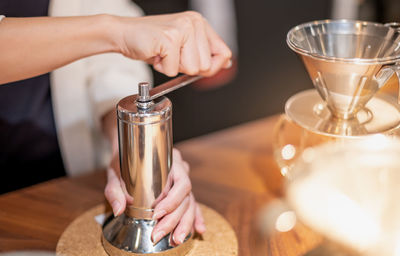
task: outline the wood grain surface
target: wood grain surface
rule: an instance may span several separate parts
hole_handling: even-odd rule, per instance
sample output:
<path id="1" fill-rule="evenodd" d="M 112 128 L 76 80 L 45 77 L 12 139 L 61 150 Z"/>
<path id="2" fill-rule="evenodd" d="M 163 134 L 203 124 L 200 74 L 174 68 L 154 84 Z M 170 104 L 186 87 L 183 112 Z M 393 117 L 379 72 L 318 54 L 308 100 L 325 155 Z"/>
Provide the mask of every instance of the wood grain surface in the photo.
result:
<path id="1" fill-rule="evenodd" d="M 214 209 L 227 219 L 235 231 L 239 242 L 239 255 L 283 255 L 287 256 L 296 255 L 301 255 L 310 250 L 320 243 L 321 239 L 301 224 L 297 225 L 294 230 L 267 237 L 262 235 L 259 230 L 258 214 L 261 209 L 283 194 L 282 184 L 283 180 L 274 161 L 272 149 L 273 128 L 278 118 L 270 117 L 186 141 L 176 145 L 181 151 L 185 159 L 191 166 L 191 177 L 195 196 L 198 201 Z M 105 174 L 103 170 L 82 177 L 62 178 L 0 196 L 0 252 L 24 250 L 41 250 L 54 251 L 59 237 L 70 222 L 87 210 L 100 203 L 105 202 L 103 191 L 105 183 Z"/>
<path id="2" fill-rule="evenodd" d="M 95 216 L 105 213 L 104 205 L 100 204 L 81 215 L 72 222 L 63 233 L 60 238 L 57 245 L 56 252 L 58 256 L 108 256 L 103 247 L 102 242 L 102 230 L 100 225 L 95 221 Z M 201 236 L 194 236 L 192 242 L 192 249 L 185 255 L 190 256 L 238 256 L 238 248 L 237 239 L 234 231 L 228 222 L 219 214 L 212 209 L 200 203 L 200 207 L 207 226 L 207 231 Z"/>

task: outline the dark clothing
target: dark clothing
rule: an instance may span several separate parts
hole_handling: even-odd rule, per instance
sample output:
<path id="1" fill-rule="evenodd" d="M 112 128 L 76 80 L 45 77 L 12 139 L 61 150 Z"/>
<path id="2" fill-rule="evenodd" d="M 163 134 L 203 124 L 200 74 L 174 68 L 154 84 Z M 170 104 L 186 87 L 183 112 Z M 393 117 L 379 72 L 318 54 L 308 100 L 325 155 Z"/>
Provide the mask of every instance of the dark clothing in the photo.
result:
<path id="1" fill-rule="evenodd" d="M 49 0 L 33 0 L 35 1 L 29 0 L 0 0 L 0 11 L 1 15 L 5 15 L 7 17 L 27 17 L 44 16 L 48 16 L 48 12 Z"/>
<path id="2" fill-rule="evenodd" d="M 6 192 L 65 175 L 64 169 L 58 144 L 53 114 L 50 89 L 50 83 L 49 74 L 39 76 L 25 80 L 15 82 L 4 85 L 0 85 L 0 169 L 3 176 L 0 180 L 0 193 Z M 44 16 L 48 16 L 48 10 L 49 0 L 0 0 L 0 13 L 9 17 L 23 17 Z"/>
<path id="3" fill-rule="evenodd" d="M 154 15 L 172 13 L 187 11 L 189 7 L 189 1 L 187 0 L 134 0 L 132 1 L 141 7 L 146 15 Z"/>

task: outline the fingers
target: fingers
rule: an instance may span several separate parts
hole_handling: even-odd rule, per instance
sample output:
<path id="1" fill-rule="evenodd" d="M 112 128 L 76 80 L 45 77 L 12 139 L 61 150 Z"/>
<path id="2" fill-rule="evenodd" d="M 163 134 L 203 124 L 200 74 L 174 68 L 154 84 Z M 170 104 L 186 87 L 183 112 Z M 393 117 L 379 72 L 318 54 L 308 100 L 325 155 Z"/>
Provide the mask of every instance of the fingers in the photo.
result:
<path id="1" fill-rule="evenodd" d="M 125 194 L 122 189 L 121 186 L 120 180 L 116 174 L 114 169 L 108 167 L 107 172 L 107 185 L 106 185 L 104 193 L 106 198 L 110 204 L 112 208 L 114 215 L 114 216 L 118 216 L 125 210 L 126 202 L 126 198 Z"/>
<path id="2" fill-rule="evenodd" d="M 232 56 L 232 53 L 230 49 L 216 33 L 207 22 L 205 22 L 206 32 L 209 39 L 210 46 L 212 58 L 211 65 L 210 69 L 207 71 L 202 73 L 202 75 L 207 76 L 211 76 L 215 74 L 222 68 L 229 68 L 232 64 L 231 60 Z"/>
<path id="3" fill-rule="evenodd" d="M 179 150 L 175 148 L 173 148 L 173 160 L 176 161 L 180 161 L 182 160 L 182 156 Z"/>
<path id="4" fill-rule="evenodd" d="M 198 73 L 199 73 L 200 63 L 200 58 L 198 49 L 194 30 L 189 28 L 187 34 L 188 32 L 187 37 L 185 41 L 186 41 L 181 49 L 180 62 L 180 72 L 190 75 L 194 75 Z"/>
<path id="5" fill-rule="evenodd" d="M 181 154 L 179 150 L 175 148 L 173 148 L 173 161 L 175 162 L 179 162 L 179 165 L 180 163 L 187 174 L 188 174 L 190 170 L 189 164 L 185 161 L 183 159 Z"/>
<path id="6" fill-rule="evenodd" d="M 152 233 L 152 238 L 154 243 L 158 242 L 163 237 L 174 230 L 171 234 L 172 241 L 177 245 L 182 243 L 193 228 L 200 234 L 204 233 L 206 229 L 202 215 L 200 210 L 196 203 L 191 191 L 191 183 L 188 176 L 189 168 L 188 164 L 183 160 L 181 154 L 177 149 L 173 149 L 173 165 L 170 173 L 168 177 L 166 189 L 163 192 L 162 200 L 157 200 L 157 204 L 154 210 L 153 219 L 159 220 L 159 221 Z"/>
<path id="7" fill-rule="evenodd" d="M 177 75 L 179 70 L 180 62 L 180 49 L 179 45 L 171 41 L 172 39 L 168 40 L 164 40 L 164 44 L 161 45 L 160 54 L 160 55 L 155 57 L 153 66 L 156 71 L 163 73 L 168 76 L 172 77 Z M 175 32 L 168 32 L 171 33 L 177 33 Z"/>
<path id="8" fill-rule="evenodd" d="M 191 75 L 195 75 L 199 74 L 205 76 L 211 76 L 218 72 L 221 68 L 228 68 L 232 54 L 229 48 L 211 27 L 205 19 L 198 13 L 190 11 L 175 16 L 175 22 L 172 27 L 164 28 L 164 40 L 161 40 L 160 48 L 159 50 L 160 54 L 150 60 L 156 70 L 170 76 L 176 76 L 179 72 Z"/>
<path id="9" fill-rule="evenodd" d="M 171 213 L 162 218 L 156 226 L 153 231 L 152 238 L 154 243 L 156 243 L 163 237 L 167 234 L 173 231 L 171 234 L 173 242 L 177 245 L 183 243 L 185 239 L 192 230 L 194 225 L 196 232 L 203 234 L 206 230 L 203 217 L 201 211 L 194 198 L 192 194 L 189 194 L 185 199 L 179 207 Z"/>
<path id="10" fill-rule="evenodd" d="M 190 193 L 189 198 L 189 206 L 185 213 L 183 215 L 175 229 L 172 236 L 175 243 L 178 245 L 184 242 L 185 239 L 190 232 L 193 226 L 196 210 L 196 204 L 193 196 Z"/>
<path id="11" fill-rule="evenodd" d="M 200 74 L 206 76 L 214 74 L 221 68 L 226 67 L 231 56 L 231 52 L 226 45 L 210 26 L 204 18 L 197 12 L 189 11 L 182 13 L 150 16 L 137 18 L 129 18 L 121 17 L 117 18 L 121 27 L 120 33 L 121 37 L 117 41 L 118 50 L 124 55 L 133 59 L 143 60 L 153 65 L 156 70 L 169 76 L 175 76 L 180 72 L 192 75 Z"/>
<path id="12" fill-rule="evenodd" d="M 222 68 L 229 68 L 231 62 L 230 61 L 232 54 L 229 48 L 211 27 L 205 19 L 199 14 L 195 12 L 186 12 L 191 18 L 192 27 L 189 31 L 188 39 L 183 47 L 184 50 L 181 53 L 181 59 L 180 72 L 192 75 L 199 74 L 205 76 L 211 76 L 217 73 Z M 193 32 L 194 30 L 194 38 L 193 36 Z M 184 51 L 186 49 L 189 51 Z"/>
<path id="13" fill-rule="evenodd" d="M 181 65 L 180 72 L 185 73 L 191 75 L 195 75 L 209 70 L 211 66 L 211 53 L 205 26 L 205 21 L 202 16 L 198 13 L 194 12 L 187 12 L 186 14 L 191 18 L 186 20 L 191 23 L 187 25 L 187 32 L 188 36 L 185 42 L 181 52 Z"/>
<path id="14" fill-rule="evenodd" d="M 173 231 L 173 230 L 176 226 L 188 208 L 190 201 L 190 197 L 186 196 L 182 203 L 172 212 L 169 214 L 164 216 L 157 224 L 154 228 L 153 230 L 152 237 L 153 243 L 155 244 L 163 237 L 167 234 Z"/>
<path id="15" fill-rule="evenodd" d="M 133 204 L 133 197 L 130 195 L 129 194 L 126 188 L 126 186 L 124 180 L 123 181 L 121 177 L 120 180 L 120 186 L 122 190 L 124 193 L 126 201 L 126 204 Z"/>
<path id="16" fill-rule="evenodd" d="M 195 214 L 194 227 L 197 233 L 202 234 L 206 231 L 206 228 L 204 223 L 204 219 L 200 208 L 198 204 L 196 202 L 195 207 Z"/>
<path id="17" fill-rule="evenodd" d="M 166 184 L 163 189 L 161 193 L 156 199 L 152 205 L 152 208 L 155 208 L 159 203 L 161 201 L 167 196 L 169 191 L 170 191 L 171 187 L 172 187 L 173 179 L 172 175 L 168 175 L 167 181 Z M 161 217 L 160 212 L 159 214 L 158 211 L 153 214 L 153 219 L 157 219 L 158 217 L 156 216 L 160 215 Z"/>
<path id="18" fill-rule="evenodd" d="M 170 175 L 172 175 L 172 180 L 173 186 L 169 191 L 166 197 L 157 204 L 154 210 L 153 218 L 158 219 L 174 211 L 182 202 L 185 198 L 190 192 L 192 187 L 190 180 L 187 174 L 188 170 L 187 171 L 188 165 L 183 164 L 174 160 L 174 162 L 171 170 Z"/>
<path id="19" fill-rule="evenodd" d="M 196 33 L 196 37 L 197 47 L 199 53 L 200 67 L 200 73 L 207 72 L 208 72 L 211 67 L 211 52 L 206 30 L 204 23 L 206 22 L 201 16 L 200 19 L 197 19 L 193 22 Z"/>

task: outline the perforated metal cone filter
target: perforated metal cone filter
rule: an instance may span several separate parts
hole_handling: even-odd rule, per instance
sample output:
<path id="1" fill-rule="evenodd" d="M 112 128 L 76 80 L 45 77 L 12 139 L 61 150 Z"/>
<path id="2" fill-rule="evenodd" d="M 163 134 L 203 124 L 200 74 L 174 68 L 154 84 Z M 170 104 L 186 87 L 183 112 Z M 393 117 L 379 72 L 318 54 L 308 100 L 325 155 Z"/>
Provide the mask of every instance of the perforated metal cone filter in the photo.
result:
<path id="1" fill-rule="evenodd" d="M 341 20 L 337 21 L 326 20 L 308 23 L 296 27 L 289 31 L 287 38 L 287 42 L 291 49 L 298 53 L 306 68 L 315 87 L 333 115 L 341 119 L 352 119 L 396 71 L 394 67 L 384 66 L 388 64 L 395 64 L 400 58 L 400 35 L 397 29 L 377 23 Z"/>
<path id="2" fill-rule="evenodd" d="M 381 64 L 386 61 L 392 62 L 400 57 L 400 35 L 397 30 L 389 26 L 385 26 L 384 24 L 360 21 L 338 20 L 328 20 L 326 21 L 319 21 L 303 24 L 292 29 L 288 35 L 288 43 L 291 48 L 297 52 L 303 54 L 308 54 L 321 59 L 331 59 L 337 61 L 351 62 L 351 61 L 375 63 Z"/>

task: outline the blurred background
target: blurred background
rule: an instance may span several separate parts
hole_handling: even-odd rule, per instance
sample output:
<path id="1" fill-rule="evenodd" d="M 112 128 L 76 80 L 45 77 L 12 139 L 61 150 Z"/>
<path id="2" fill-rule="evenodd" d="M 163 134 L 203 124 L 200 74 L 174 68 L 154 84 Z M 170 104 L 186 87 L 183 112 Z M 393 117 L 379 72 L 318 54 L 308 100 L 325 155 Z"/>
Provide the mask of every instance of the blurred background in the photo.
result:
<path id="1" fill-rule="evenodd" d="M 286 100 L 297 92 L 314 87 L 302 63 L 286 44 L 286 36 L 289 30 L 295 26 L 309 21 L 325 19 L 355 19 L 382 22 L 393 22 L 400 21 L 400 0 L 394 0 L 282 0 L 278 1 L 266 0 L 241 1 L 237 0 L 123 0 L 132 1 L 141 7 L 146 15 L 162 14 L 193 10 L 200 12 L 233 50 L 233 67 L 221 72 L 214 77 L 202 80 L 173 92 L 168 95 L 174 106 L 173 122 L 174 141 L 177 142 L 243 123 L 277 114 L 283 113 Z M 58 136 L 55 126 L 50 87 L 50 74 L 45 75 L 1 86 L 0 95 L 2 106 L 0 114 L 0 143 L 3 147 L 0 156 L 0 169 L 10 170 L 8 179 L 4 179 L 0 187 L 0 194 L 71 173 L 66 170 L 68 158 L 73 165 L 76 174 L 81 174 L 106 164 L 103 157 L 101 141 L 93 131 L 81 132 L 81 127 L 87 129 L 92 125 L 88 119 L 77 115 L 80 121 L 68 126 L 70 136 L 75 139 L 63 138 L 69 142 L 78 141 L 86 147 L 80 146 L 79 150 L 69 150 L 71 157 L 62 158 Z M 47 16 L 50 0 L 32 1 L 28 0 L 2 0 L 0 4 L 0 13 L 10 17 Z M 96 5 L 89 8 L 111 8 L 104 3 L 118 5 L 112 0 L 94 1 Z M 153 70 L 155 86 L 170 79 Z M 91 88 L 87 84 L 91 79 L 84 80 L 82 87 Z M 87 107 L 86 98 L 82 97 L 82 106 Z M 42 170 L 32 176 L 29 170 Z M 76 1 L 84 6 L 86 1 Z M 68 7 L 65 14 L 72 15 L 78 14 L 68 13 Z M 95 82 L 102 81 L 97 76 Z M 29 84 L 38 84 L 35 88 Z M 71 98 L 75 104 L 76 98 Z"/>
<path id="2" fill-rule="evenodd" d="M 134 0 L 148 15 L 176 12 L 193 9 L 201 12 L 207 18 L 211 17 L 210 22 L 216 30 L 223 29 L 220 33 L 224 33 L 228 30 L 231 35 L 223 35 L 234 51 L 235 59 L 233 70 L 224 76 L 227 83 L 221 86 L 216 78 L 208 83 L 207 89 L 198 85 L 185 87 L 168 95 L 174 105 L 174 138 L 176 142 L 256 119 L 283 112 L 285 101 L 292 95 L 301 90 L 312 88 L 312 84 L 302 64 L 293 52 L 286 46 L 286 35 L 290 28 L 308 21 L 332 18 L 356 19 L 381 22 L 387 22 L 400 21 L 400 1 L 396 0 L 304 0 L 300 1 L 286 0 L 275 1 L 203 0 Z M 155 85 L 167 81 L 166 77 L 154 71 Z M 217 2 L 225 2 L 218 5 Z"/>

